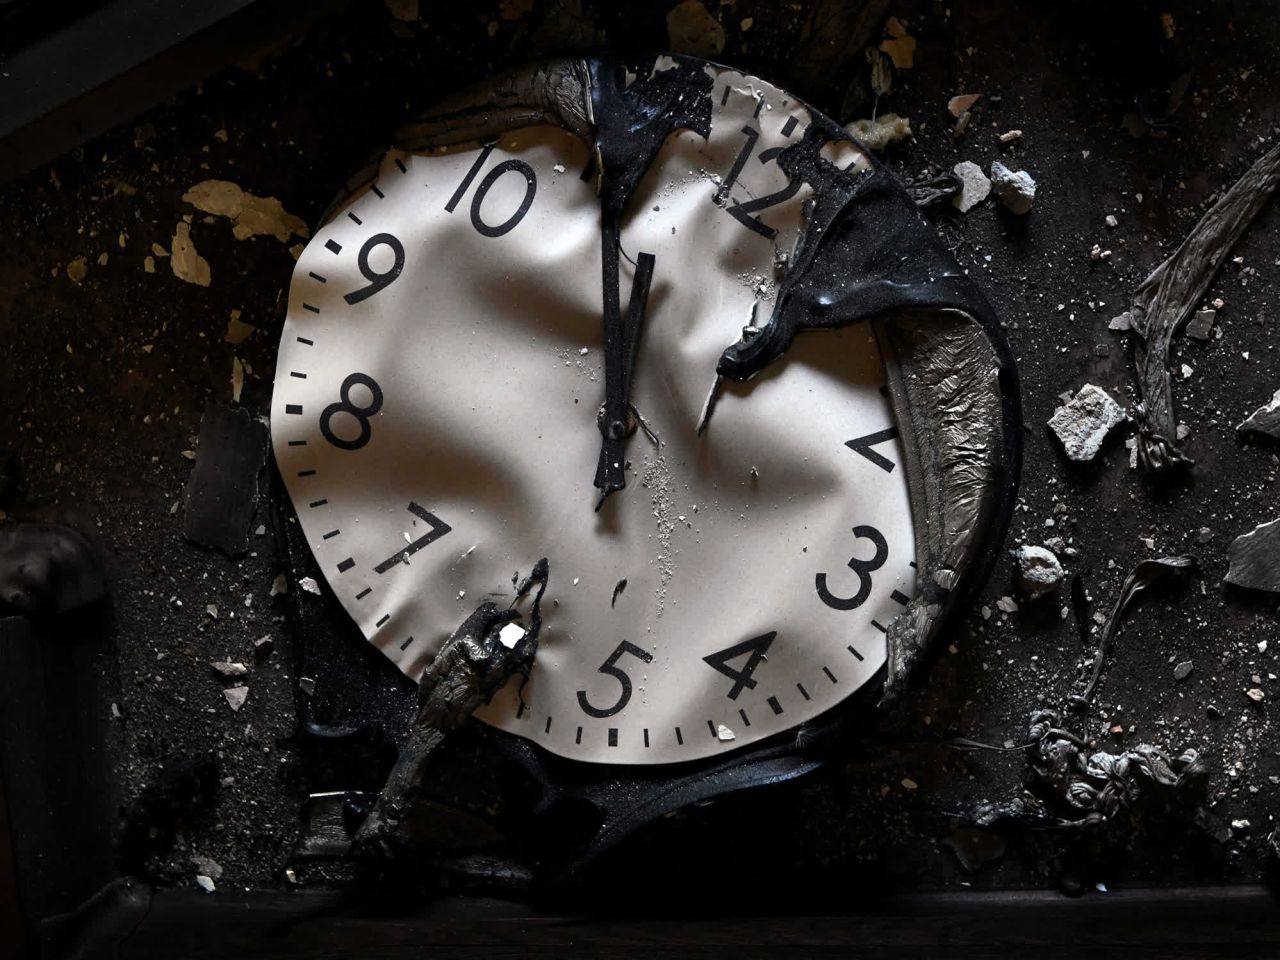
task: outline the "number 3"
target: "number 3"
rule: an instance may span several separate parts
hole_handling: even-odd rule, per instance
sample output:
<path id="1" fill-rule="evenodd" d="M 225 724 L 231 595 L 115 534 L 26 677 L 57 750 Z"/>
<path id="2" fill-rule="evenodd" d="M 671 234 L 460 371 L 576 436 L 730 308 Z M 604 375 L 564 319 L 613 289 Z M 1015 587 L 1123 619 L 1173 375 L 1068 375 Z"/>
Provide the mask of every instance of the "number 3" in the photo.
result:
<path id="1" fill-rule="evenodd" d="M 827 574 L 818 572 L 815 579 L 817 592 L 822 602 L 834 609 L 846 611 L 855 609 L 863 604 L 868 597 L 872 588 L 871 572 L 883 567 L 888 555 L 888 548 L 886 540 L 876 528 L 868 525 L 861 525 L 853 528 L 852 532 L 857 537 L 871 540 L 875 547 L 875 554 L 868 560 L 861 560 L 855 557 L 848 561 L 849 568 L 855 572 L 860 580 L 857 592 L 852 597 L 842 597 L 832 594 L 827 586 Z"/>

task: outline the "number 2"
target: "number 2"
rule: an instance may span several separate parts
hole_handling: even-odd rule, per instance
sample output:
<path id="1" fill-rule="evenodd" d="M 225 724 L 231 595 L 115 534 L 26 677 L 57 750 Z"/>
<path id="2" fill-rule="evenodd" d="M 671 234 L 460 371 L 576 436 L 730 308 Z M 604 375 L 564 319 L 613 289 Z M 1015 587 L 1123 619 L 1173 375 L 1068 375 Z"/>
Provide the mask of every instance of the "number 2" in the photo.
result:
<path id="1" fill-rule="evenodd" d="M 869 560 L 861 560 L 855 557 L 848 561 L 848 566 L 859 577 L 859 585 L 855 594 L 849 597 L 841 597 L 834 594 L 828 589 L 826 573 L 817 573 L 815 582 L 818 595 L 822 602 L 834 609 L 845 611 L 856 609 L 866 601 L 872 588 L 871 573 L 883 566 L 888 556 L 888 547 L 885 538 L 874 526 L 860 525 L 851 530 L 856 537 L 871 540 L 875 547 L 875 554 Z"/>
<path id="2" fill-rule="evenodd" d="M 613 677 L 620 683 L 620 693 L 615 703 L 607 708 L 598 708 L 591 704 L 587 698 L 585 689 L 577 691 L 578 703 L 584 713 L 594 718 L 606 718 L 615 715 L 623 710 L 629 702 L 633 690 L 631 678 L 620 668 L 616 666 L 617 660 L 629 653 L 646 664 L 653 661 L 653 655 L 628 641 L 622 641 L 597 671 Z"/>

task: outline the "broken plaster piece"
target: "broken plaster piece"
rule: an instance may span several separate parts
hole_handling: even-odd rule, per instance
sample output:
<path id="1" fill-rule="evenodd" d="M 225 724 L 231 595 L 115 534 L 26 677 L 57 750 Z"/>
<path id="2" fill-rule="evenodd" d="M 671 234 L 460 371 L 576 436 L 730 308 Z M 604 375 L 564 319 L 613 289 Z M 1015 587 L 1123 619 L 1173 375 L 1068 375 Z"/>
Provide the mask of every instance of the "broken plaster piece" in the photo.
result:
<path id="1" fill-rule="evenodd" d="M 210 285 L 211 273 L 208 261 L 199 255 L 190 237 L 190 224 L 180 221 L 176 224 L 172 244 L 172 250 L 170 260 L 172 270 L 175 276 L 184 281 L 206 287 Z"/>
<path id="2" fill-rule="evenodd" d="M 991 182 L 976 163 L 969 161 L 962 161 L 953 167 L 953 172 L 959 177 L 962 187 L 960 194 L 954 198 L 953 203 L 962 212 L 967 212 L 979 203 L 986 199 L 991 190 Z"/>
<path id="3" fill-rule="evenodd" d="M 886 21 L 885 32 L 886 38 L 880 43 L 880 50 L 887 54 L 893 62 L 894 67 L 898 69 L 911 69 L 914 65 L 914 55 L 917 44 L 916 39 L 908 34 L 905 26 L 897 17 L 891 17 Z"/>
<path id="4" fill-rule="evenodd" d="M 960 118 L 973 107 L 982 96 L 981 94 L 968 94 L 954 96 L 949 100 L 947 108 L 953 117 Z"/>
<path id="5" fill-rule="evenodd" d="M 241 320 L 241 310 L 233 309 L 230 314 L 227 328 L 224 338 L 225 342 L 235 345 L 242 343 L 258 329 L 256 327 Z"/>
<path id="6" fill-rule="evenodd" d="M 272 197 L 259 197 L 245 191 L 235 183 L 222 180 L 205 180 L 195 185 L 183 195 L 182 199 L 204 212 L 233 220 L 233 235 L 239 240 L 261 235 L 270 235 L 283 242 L 289 240 L 293 234 L 306 239 L 310 232 L 302 219 L 286 212 L 280 200 Z"/>
<path id="7" fill-rule="evenodd" d="M 1091 461 L 1097 454 L 1103 442 L 1110 431 L 1126 419 L 1122 409 L 1104 390 L 1091 384 L 1085 384 L 1073 398 L 1057 410 L 1047 423 L 1062 443 L 1069 458 L 1081 462 Z"/>
<path id="8" fill-rule="evenodd" d="M 912 136 L 910 120 L 893 113 L 886 113 L 873 120 L 864 119 L 854 121 L 845 127 L 863 146 L 872 151 L 880 151 L 892 143 Z"/>
<path id="9" fill-rule="evenodd" d="M 672 52 L 705 58 L 719 55 L 724 50 L 726 35 L 723 27 L 700 0 L 684 0 L 667 12 L 666 21 L 670 48 Z"/>
<path id="10" fill-rule="evenodd" d="M 1254 530 L 1235 539 L 1228 550 L 1229 569 L 1225 581 L 1239 587 L 1273 593 L 1280 593 L 1280 518 L 1267 523 L 1258 525 Z"/>
<path id="11" fill-rule="evenodd" d="M 994 161 L 990 169 L 990 176 L 992 187 L 1001 203 L 1014 214 L 1024 215 L 1030 211 L 1034 201 L 1036 190 L 1036 181 L 1025 171 L 1014 172 L 999 161 Z"/>
<path id="12" fill-rule="evenodd" d="M 1237 431 L 1241 433 L 1254 433 L 1280 439 L 1280 390 L 1276 390 L 1270 401 L 1255 411 L 1244 421 L 1237 426 Z"/>

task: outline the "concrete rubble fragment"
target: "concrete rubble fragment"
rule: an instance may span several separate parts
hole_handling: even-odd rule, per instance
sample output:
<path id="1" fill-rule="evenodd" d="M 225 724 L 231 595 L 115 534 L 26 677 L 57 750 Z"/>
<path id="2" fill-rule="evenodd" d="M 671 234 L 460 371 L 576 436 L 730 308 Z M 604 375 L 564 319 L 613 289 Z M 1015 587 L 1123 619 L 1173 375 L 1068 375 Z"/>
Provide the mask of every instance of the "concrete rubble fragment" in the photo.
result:
<path id="1" fill-rule="evenodd" d="M 1187 336 L 1195 340 L 1206 341 L 1211 338 L 1216 316 L 1216 310 L 1209 308 L 1197 310 L 1187 325 L 1186 330 Z"/>
<path id="2" fill-rule="evenodd" d="M 1227 583 L 1240 587 L 1272 593 L 1280 593 L 1280 518 L 1270 522 L 1258 525 L 1254 530 L 1235 539 L 1228 549 L 1229 568 L 1225 579 Z"/>
<path id="3" fill-rule="evenodd" d="M 248 687 L 244 685 L 238 685 L 223 690 L 224 697 L 233 712 L 238 712 L 246 702 L 249 691 Z"/>
<path id="4" fill-rule="evenodd" d="M 1017 563 L 1017 583 L 1019 588 L 1028 599 L 1035 599 L 1049 595 L 1058 589 L 1065 575 L 1062 567 L 1054 553 L 1044 547 L 1028 545 L 1022 545 L 1015 552 Z"/>
<path id="5" fill-rule="evenodd" d="M 962 161 L 953 167 L 953 172 L 959 177 L 962 186 L 961 193 L 952 201 L 961 212 L 967 212 L 979 203 L 986 199 L 991 189 L 991 182 L 983 172 L 979 165 L 971 161 Z"/>
<path id="6" fill-rule="evenodd" d="M 1193 661 L 1187 660 L 1178 663 L 1174 669 L 1173 674 L 1175 681 L 1183 681 L 1192 673 L 1194 666 Z"/>
<path id="7" fill-rule="evenodd" d="M 1251 433 L 1264 435 L 1280 440 L 1280 390 L 1277 390 L 1269 401 L 1255 411 L 1244 421 L 1237 426 L 1237 432 L 1242 433 Z"/>
<path id="8" fill-rule="evenodd" d="M 966 94 L 952 97 L 948 103 L 948 110 L 953 117 L 960 118 L 964 113 L 968 112 L 979 99 L 981 99 L 982 94 Z"/>
<path id="9" fill-rule="evenodd" d="M 249 670 L 244 663 L 231 661 L 214 661 L 210 663 L 214 670 L 222 676 L 229 679 L 245 676 Z"/>
<path id="10" fill-rule="evenodd" d="M 1033 205 L 1036 191 L 1036 181 L 1025 171 L 1014 172 L 999 161 L 993 161 L 990 170 L 990 177 L 992 188 L 1003 205 L 1013 213 L 1021 215 L 1028 213 Z"/>
<path id="11" fill-rule="evenodd" d="M 1070 459 L 1082 462 L 1090 461 L 1096 456 L 1109 432 L 1125 420 L 1124 410 L 1104 390 L 1091 384 L 1085 384 L 1073 398 L 1057 410 L 1047 424 L 1062 443 L 1065 451 Z"/>

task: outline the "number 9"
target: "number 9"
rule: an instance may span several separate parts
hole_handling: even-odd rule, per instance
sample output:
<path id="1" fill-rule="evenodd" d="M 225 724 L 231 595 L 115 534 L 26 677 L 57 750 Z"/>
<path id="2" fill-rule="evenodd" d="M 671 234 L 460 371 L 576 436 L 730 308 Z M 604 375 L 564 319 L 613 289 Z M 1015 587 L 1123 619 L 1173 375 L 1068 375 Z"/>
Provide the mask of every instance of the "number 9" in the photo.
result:
<path id="1" fill-rule="evenodd" d="M 344 298 L 348 304 L 355 304 L 371 297 L 391 284 L 402 272 L 405 262 L 405 251 L 401 242 L 394 236 L 388 233 L 379 233 L 370 237 L 363 245 L 358 254 L 358 267 L 362 275 L 370 281 L 369 285 L 346 294 Z M 368 259 L 374 247 L 385 245 L 391 248 L 395 261 L 389 271 L 377 273 L 372 270 Z"/>

